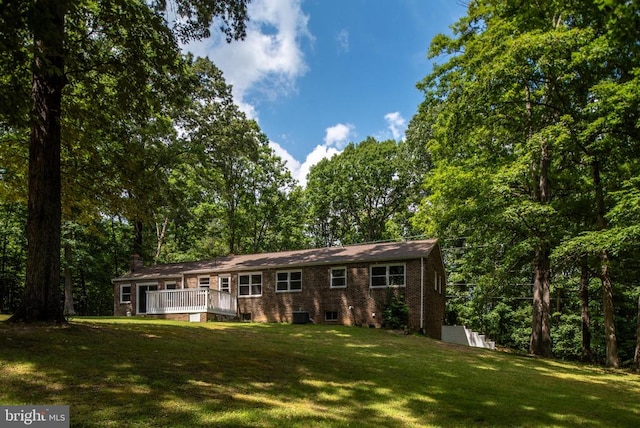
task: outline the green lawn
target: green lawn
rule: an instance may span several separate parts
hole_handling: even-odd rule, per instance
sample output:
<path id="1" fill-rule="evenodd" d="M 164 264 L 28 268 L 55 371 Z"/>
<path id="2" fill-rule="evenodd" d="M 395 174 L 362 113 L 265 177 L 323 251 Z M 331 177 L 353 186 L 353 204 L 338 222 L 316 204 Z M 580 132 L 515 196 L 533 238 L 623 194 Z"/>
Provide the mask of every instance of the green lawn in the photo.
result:
<path id="1" fill-rule="evenodd" d="M 72 427 L 198 427 L 221 426 L 254 427 L 379 426 L 557 426 L 628 427 L 640 425 L 640 378 L 637 374 L 451 345 L 418 336 L 397 335 L 381 330 L 342 326 L 229 323 L 196 324 L 138 319 L 91 318 L 75 320 L 67 327 L 12 326 L 0 322 L 0 404 L 70 404 Z"/>

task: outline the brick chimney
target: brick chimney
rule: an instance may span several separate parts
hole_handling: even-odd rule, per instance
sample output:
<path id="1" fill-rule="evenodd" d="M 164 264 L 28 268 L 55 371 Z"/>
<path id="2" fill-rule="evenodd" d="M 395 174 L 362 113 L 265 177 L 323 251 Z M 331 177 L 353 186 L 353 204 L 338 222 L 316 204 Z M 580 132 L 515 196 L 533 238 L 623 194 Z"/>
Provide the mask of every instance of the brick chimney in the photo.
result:
<path id="1" fill-rule="evenodd" d="M 131 273 L 135 272 L 143 267 L 143 261 L 142 257 L 138 254 L 132 254 L 130 258 L 130 271 Z"/>

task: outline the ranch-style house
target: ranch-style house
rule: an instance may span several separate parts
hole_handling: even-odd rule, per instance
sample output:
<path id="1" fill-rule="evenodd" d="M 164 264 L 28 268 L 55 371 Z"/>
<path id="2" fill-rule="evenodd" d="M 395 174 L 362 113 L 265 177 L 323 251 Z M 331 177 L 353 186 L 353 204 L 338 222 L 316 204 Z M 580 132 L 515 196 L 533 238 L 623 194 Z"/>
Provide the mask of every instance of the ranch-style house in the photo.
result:
<path id="1" fill-rule="evenodd" d="M 114 294 L 114 316 L 143 316 L 195 321 L 230 319 L 259 322 L 328 323 L 382 327 L 382 310 L 393 295 L 403 298 L 409 310 L 409 329 L 440 340 L 445 310 L 446 275 L 438 240 L 433 239 L 366 244 L 246 255 L 232 255 L 204 261 L 143 266 L 140 256 L 132 256 L 129 272 L 113 280 Z"/>

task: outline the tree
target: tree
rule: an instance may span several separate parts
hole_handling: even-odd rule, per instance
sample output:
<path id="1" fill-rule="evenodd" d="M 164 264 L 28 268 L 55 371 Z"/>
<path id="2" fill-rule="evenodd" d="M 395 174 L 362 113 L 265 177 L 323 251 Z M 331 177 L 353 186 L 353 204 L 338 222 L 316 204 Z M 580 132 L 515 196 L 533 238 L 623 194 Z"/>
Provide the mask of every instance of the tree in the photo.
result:
<path id="1" fill-rule="evenodd" d="M 302 228 L 303 205 L 298 202 L 301 194 L 282 162 L 268 145 L 268 141 L 255 121 L 248 119 L 233 102 L 231 88 L 225 81 L 221 71 L 206 58 L 188 58 L 189 72 L 193 81 L 189 100 L 176 116 L 177 126 L 181 131 L 178 139 L 183 150 L 174 157 L 178 162 L 169 173 L 167 205 L 156 211 L 157 259 L 165 261 L 209 258 L 223 254 L 271 251 L 301 247 L 302 234 L 294 231 Z"/>
<path id="2" fill-rule="evenodd" d="M 38 0 L 34 2 L 18 1 L 2 9 L 2 22 L 10 24 L 2 26 L 0 39 L 9 50 L 9 57 L 31 61 L 32 83 L 31 99 L 32 103 L 29 166 L 29 181 L 27 275 L 22 304 L 11 319 L 15 321 L 47 321 L 60 322 L 64 320 L 59 290 L 60 275 L 61 197 L 61 175 L 60 164 L 61 142 L 61 115 L 64 89 L 70 78 L 66 73 L 65 64 L 71 55 L 85 55 L 90 58 L 93 53 L 89 46 L 81 52 L 73 52 L 67 49 L 68 35 L 65 22 L 84 22 L 83 17 L 89 17 L 87 28 L 91 34 L 98 34 L 106 39 L 116 38 L 124 33 L 123 29 L 140 30 L 143 36 L 146 28 L 152 28 L 162 35 L 157 41 L 170 43 L 164 46 L 160 42 L 156 45 L 158 57 L 164 58 L 163 51 L 175 51 L 178 37 L 183 40 L 207 36 L 209 25 L 216 16 L 221 18 L 223 31 L 229 39 L 244 37 L 247 0 L 201 1 L 176 0 L 174 7 L 162 0 L 148 4 L 125 0 L 117 2 L 90 2 L 81 5 L 65 0 Z M 145 51 L 135 44 L 120 52 L 123 60 L 119 64 L 131 64 L 133 58 L 139 60 L 145 58 Z M 171 29 L 161 13 L 169 7 L 175 11 L 178 19 Z M 157 63 L 158 68 L 137 71 L 140 78 L 162 72 L 165 64 Z M 24 55 L 27 35 L 31 36 L 33 58 Z M 115 66 L 106 68 L 117 75 L 119 71 Z M 90 42 L 93 36 L 84 38 Z"/>
<path id="3" fill-rule="evenodd" d="M 23 204 L 15 202 L 4 202 L 0 204 L 0 313 L 12 313 L 17 308 L 22 284 L 24 280 L 24 272 L 26 240 L 24 234 L 24 225 L 26 222 L 26 210 Z"/>
<path id="4" fill-rule="evenodd" d="M 310 171 L 306 193 L 310 206 L 310 217 L 309 222 L 311 233 L 316 239 L 316 245 L 322 246 L 340 244 L 367 242 L 411 236 L 412 232 L 407 214 L 418 190 L 420 175 L 415 173 L 411 157 L 405 156 L 409 151 L 404 149 L 405 143 L 391 140 L 378 142 L 372 136 L 357 144 L 350 143 L 343 152 L 317 164 Z"/>
<path id="5" fill-rule="evenodd" d="M 450 54 L 449 59 L 418 85 L 425 91 L 425 100 L 411 126 L 421 126 L 421 132 L 408 131 L 408 135 L 424 136 L 435 166 L 426 181 L 428 194 L 417 217 L 422 228 L 452 238 L 464 237 L 466 243 L 486 249 L 469 251 L 460 264 L 464 267 L 477 255 L 487 262 L 478 265 L 475 275 L 496 280 L 508 272 L 525 272 L 528 259 L 533 295 L 530 353 L 551 356 L 551 275 L 578 271 L 585 288 L 594 272 L 601 279 L 609 365 L 616 366 L 611 254 L 621 244 L 620 237 L 610 232 L 607 219 L 614 190 L 636 170 L 631 150 L 637 147 L 637 98 L 634 91 L 637 56 L 624 53 L 638 50 L 636 39 L 615 31 L 623 21 L 633 29 L 638 17 L 636 2 L 603 2 L 603 9 L 591 3 L 568 4 L 549 1 L 530 3 L 492 0 L 470 2 L 467 16 L 454 25 L 454 37 L 436 36 L 430 48 L 431 55 Z M 552 253 L 556 261 L 567 255 L 565 261 L 552 269 Z M 599 255 L 599 269 L 592 268 L 595 253 Z M 587 260 L 588 270 L 581 264 Z"/>

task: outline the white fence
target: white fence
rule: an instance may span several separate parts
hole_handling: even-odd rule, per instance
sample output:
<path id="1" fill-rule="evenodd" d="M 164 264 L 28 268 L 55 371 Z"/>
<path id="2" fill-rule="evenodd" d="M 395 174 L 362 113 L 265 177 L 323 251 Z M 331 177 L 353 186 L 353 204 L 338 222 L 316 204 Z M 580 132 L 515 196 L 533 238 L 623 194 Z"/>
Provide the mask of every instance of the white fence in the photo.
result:
<path id="1" fill-rule="evenodd" d="M 203 288 L 191 289 L 161 290 L 151 291 L 147 291 L 147 314 L 195 313 L 207 312 L 225 315 L 235 316 L 237 313 L 237 300 L 231 293 Z"/>

